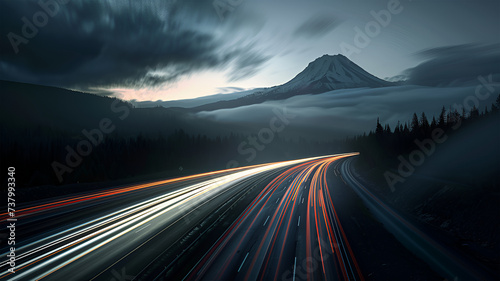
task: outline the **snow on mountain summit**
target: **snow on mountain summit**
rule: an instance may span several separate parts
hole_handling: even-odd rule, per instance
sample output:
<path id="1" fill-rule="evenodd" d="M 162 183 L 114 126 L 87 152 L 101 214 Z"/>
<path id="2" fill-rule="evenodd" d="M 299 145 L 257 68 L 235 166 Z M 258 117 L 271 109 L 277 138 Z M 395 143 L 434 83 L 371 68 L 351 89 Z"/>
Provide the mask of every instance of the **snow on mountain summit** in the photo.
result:
<path id="1" fill-rule="evenodd" d="M 277 94 L 289 92 L 295 92 L 299 91 L 302 93 L 294 93 L 299 94 L 316 93 L 324 92 L 339 89 L 365 87 L 378 87 L 387 86 L 391 84 L 370 74 L 344 56 L 340 55 L 325 55 L 311 62 L 306 68 L 290 81 L 280 86 L 271 88 L 266 94 Z"/>

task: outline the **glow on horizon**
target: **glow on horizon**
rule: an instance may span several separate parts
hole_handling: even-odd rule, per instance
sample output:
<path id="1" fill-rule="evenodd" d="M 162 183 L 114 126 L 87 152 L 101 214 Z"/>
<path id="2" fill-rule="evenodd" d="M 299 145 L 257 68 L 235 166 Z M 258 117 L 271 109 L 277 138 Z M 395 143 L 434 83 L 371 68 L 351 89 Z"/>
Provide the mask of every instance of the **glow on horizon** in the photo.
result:
<path id="1" fill-rule="evenodd" d="M 206 71 L 181 78 L 179 81 L 156 88 L 142 88 L 138 89 L 128 88 L 113 88 L 105 90 L 113 92 L 116 97 L 126 100 L 147 101 L 155 101 L 160 100 L 164 101 L 190 99 L 217 94 L 229 94 L 233 92 L 238 92 L 237 90 L 231 91 L 225 91 L 220 89 L 232 87 L 246 89 L 251 89 L 261 87 L 274 86 L 272 85 L 265 85 L 257 79 L 251 78 L 242 81 L 228 82 L 226 77 L 223 73 L 210 71 Z"/>
<path id="2" fill-rule="evenodd" d="M 228 94 L 238 92 L 238 90 L 231 91 L 223 90 L 223 88 L 240 88 L 244 90 L 248 90 L 256 88 L 276 86 L 285 83 L 290 80 L 307 66 L 307 59 L 303 59 L 298 63 L 291 63 L 296 61 L 296 57 L 290 56 L 274 58 L 269 61 L 270 66 L 263 69 L 254 75 L 244 79 L 236 81 L 229 81 L 227 71 L 207 70 L 181 77 L 180 80 L 154 88 L 108 88 L 103 90 L 115 93 L 113 95 L 123 100 L 150 101 L 158 101 L 156 100 L 168 101 L 190 99 L 217 94 Z"/>

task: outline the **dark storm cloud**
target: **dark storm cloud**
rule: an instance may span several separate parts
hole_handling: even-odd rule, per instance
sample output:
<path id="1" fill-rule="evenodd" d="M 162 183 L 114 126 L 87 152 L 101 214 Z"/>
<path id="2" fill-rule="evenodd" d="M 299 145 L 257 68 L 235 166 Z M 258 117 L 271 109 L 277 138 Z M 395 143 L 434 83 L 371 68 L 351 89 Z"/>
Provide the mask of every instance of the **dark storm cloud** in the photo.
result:
<path id="1" fill-rule="evenodd" d="M 430 49 L 417 53 L 428 60 L 411 69 L 406 71 L 409 78 L 408 82 L 414 84 L 432 86 L 444 86 L 468 82 L 477 81 L 478 76 L 487 76 L 491 74 L 494 76 L 500 76 L 500 44 L 488 45 L 481 45 L 465 44 L 467 45 L 450 46 Z"/>
<path id="2" fill-rule="evenodd" d="M 229 79 L 231 81 L 236 81 L 253 75 L 259 71 L 261 66 L 271 58 L 270 56 L 266 56 L 259 53 L 253 52 L 245 52 L 237 51 L 238 55 L 234 56 L 237 58 L 235 64 L 235 70 L 230 74 Z"/>
<path id="3" fill-rule="evenodd" d="M 309 19 L 300 25 L 294 32 L 294 36 L 300 36 L 310 38 L 323 36 L 337 27 L 341 22 L 340 20 L 330 15 L 320 15 L 318 16 L 314 16 Z"/>
<path id="4" fill-rule="evenodd" d="M 224 69 L 232 67 L 242 68 L 241 75 L 237 76 L 232 75 L 230 79 L 236 79 L 242 75 L 252 75 L 268 58 L 254 51 L 251 46 L 233 46 L 229 53 L 223 37 L 216 37 L 209 29 L 203 30 L 196 25 L 201 21 L 206 21 L 208 27 L 219 20 L 211 4 L 203 3 L 208 1 L 153 1 L 146 4 L 135 2 L 71 1 L 64 5 L 59 4 L 59 10 L 48 17 L 46 25 L 40 26 L 33 38 L 27 38 L 22 30 L 24 16 L 33 24 L 33 14 L 43 10 L 36 1 L 6 1 L 0 13 L 1 20 L 0 31 L 2 37 L 0 45 L 0 79 L 85 89 L 93 87 L 154 87 L 177 81 L 180 77 L 205 69 Z M 9 33 L 25 37 L 28 43 L 19 43 L 17 55 L 8 37 Z"/>

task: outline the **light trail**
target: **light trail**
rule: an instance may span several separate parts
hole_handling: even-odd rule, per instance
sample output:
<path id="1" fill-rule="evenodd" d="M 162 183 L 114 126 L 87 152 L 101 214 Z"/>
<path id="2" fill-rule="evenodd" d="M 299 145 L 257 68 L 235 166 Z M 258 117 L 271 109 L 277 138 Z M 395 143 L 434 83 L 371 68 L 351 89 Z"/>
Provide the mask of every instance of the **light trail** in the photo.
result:
<path id="1" fill-rule="evenodd" d="M 81 205 L 88 204 L 94 200 L 112 198 L 117 195 L 129 194 L 149 189 L 160 188 L 167 184 L 189 182 L 188 180 L 220 175 L 218 177 L 182 187 L 143 201 L 137 202 L 97 218 L 82 222 L 77 225 L 26 244 L 16 247 L 16 273 L 12 274 L 7 270 L 9 266 L 6 260 L 0 264 L 0 279 L 18 280 L 47 278 L 59 270 L 89 254 L 100 250 L 109 243 L 116 243 L 128 237 L 135 237 L 166 230 L 190 213 L 185 211 L 196 209 L 223 194 L 229 192 L 234 185 L 267 172 L 309 161 L 313 161 L 322 157 L 315 157 L 306 159 L 294 160 L 214 172 L 174 179 L 129 186 L 78 196 L 74 196 L 51 202 L 25 208 L 20 210 L 21 217 L 40 215 L 46 212 L 53 211 L 61 207 L 67 207 L 77 204 Z"/>
<path id="2" fill-rule="evenodd" d="M 329 187 L 326 182 L 326 173 L 330 165 L 340 159 L 358 154 L 352 153 L 311 160 L 287 169 L 270 182 L 244 212 L 217 241 L 186 277 L 185 280 L 194 280 L 213 279 L 217 280 L 228 279 L 253 280 L 284 279 L 281 274 L 289 274 L 290 279 L 295 279 L 297 274 L 301 274 L 297 261 L 316 261 L 320 264 L 321 272 L 306 271 L 307 280 L 364 280 L 363 276 L 339 220 L 332 202 Z M 305 239 L 303 248 L 294 249 L 299 235 L 304 235 Z M 258 224 L 265 227 L 264 233 L 252 231 Z M 242 261 L 249 263 L 246 270 L 240 272 Z M 248 254 L 243 258 L 238 253 L 243 251 Z M 305 227 L 300 227 L 303 214 Z M 306 191 L 299 196 L 302 185 Z M 318 258 L 313 256 L 316 251 L 320 252 Z M 268 203 L 276 198 L 276 205 Z M 305 199 L 307 204 L 301 204 Z M 270 212 L 264 212 L 268 208 Z"/>

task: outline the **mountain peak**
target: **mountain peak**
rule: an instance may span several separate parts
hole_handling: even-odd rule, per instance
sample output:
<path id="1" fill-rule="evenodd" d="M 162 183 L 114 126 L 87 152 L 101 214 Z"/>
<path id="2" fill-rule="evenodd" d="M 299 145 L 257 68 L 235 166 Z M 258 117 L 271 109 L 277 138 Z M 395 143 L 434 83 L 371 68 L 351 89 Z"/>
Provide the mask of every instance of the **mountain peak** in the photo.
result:
<path id="1" fill-rule="evenodd" d="M 286 91 L 302 89 L 310 89 L 312 93 L 322 91 L 328 91 L 337 89 L 363 87 L 374 87 L 387 86 L 391 83 L 380 79 L 370 74 L 343 55 L 339 54 L 335 55 L 331 55 L 325 54 L 312 62 L 300 73 L 294 78 L 280 87 L 284 87 L 282 91 Z"/>
<path id="2" fill-rule="evenodd" d="M 346 62 L 350 62 L 350 60 L 346 57 L 340 54 L 334 55 L 330 55 L 326 54 L 322 56 L 309 63 L 309 65 L 312 65 L 320 63 L 331 63 L 340 62 L 338 63 Z"/>
<path id="3" fill-rule="evenodd" d="M 321 68 L 326 71 L 329 69 L 331 70 L 336 68 L 340 68 L 343 66 L 349 66 L 350 64 L 355 65 L 355 64 L 346 57 L 343 55 L 339 54 L 335 55 L 330 55 L 326 54 L 322 56 L 309 63 L 308 66 L 303 72 L 314 67 L 317 68 Z"/>
<path id="4" fill-rule="evenodd" d="M 316 59 L 316 60 L 327 59 L 336 59 L 340 60 L 344 59 L 349 60 L 348 58 L 341 54 L 332 55 L 326 54 L 324 54 L 324 55 Z"/>

